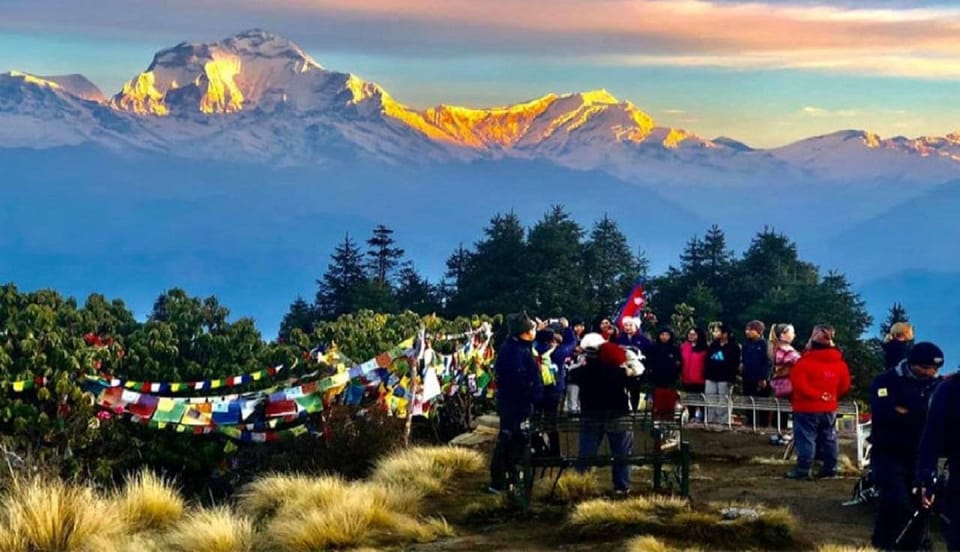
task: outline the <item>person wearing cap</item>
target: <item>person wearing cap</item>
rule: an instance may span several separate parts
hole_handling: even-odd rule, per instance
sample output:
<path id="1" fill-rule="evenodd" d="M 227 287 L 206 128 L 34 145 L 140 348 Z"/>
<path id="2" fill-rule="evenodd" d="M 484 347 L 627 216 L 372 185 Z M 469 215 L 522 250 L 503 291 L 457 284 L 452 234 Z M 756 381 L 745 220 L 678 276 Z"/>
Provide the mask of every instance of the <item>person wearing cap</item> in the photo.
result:
<path id="1" fill-rule="evenodd" d="M 941 382 L 938 372 L 943 363 L 943 352 L 933 343 L 923 342 L 917 344 L 897 365 L 878 375 L 871 385 L 871 469 L 878 487 L 879 498 L 871 544 L 881 550 L 902 549 L 922 549 L 930 547 L 922 524 L 913 524 L 898 544 L 896 540 L 915 510 L 910 494 L 916 467 L 916 457 L 931 397 Z"/>
<path id="2" fill-rule="evenodd" d="M 498 494 L 506 489 L 506 475 L 522 450 L 524 442 L 521 426 L 532 414 L 534 405 L 541 400 L 543 392 L 543 382 L 540 368 L 534 356 L 533 342 L 537 332 L 537 323 L 529 318 L 525 313 L 508 315 L 507 321 L 509 336 L 499 350 L 493 369 L 496 386 L 496 402 L 500 425 L 498 437 L 491 461 L 491 483 L 488 490 Z"/>
<path id="3" fill-rule="evenodd" d="M 950 523 L 941 523 L 948 550 L 960 550 L 960 478 L 957 474 L 960 463 L 960 377 L 955 373 L 945 377 L 932 396 L 918 449 L 914 479 L 914 508 L 918 505 L 925 508 L 937 507 L 939 514 Z M 920 359 L 932 370 L 933 366 L 941 367 L 944 363 L 943 353 L 929 349 Z M 947 458 L 946 467 L 953 472 L 946 482 L 938 481 L 938 464 L 941 457 Z M 917 343 L 911 351 L 910 357 L 914 356 L 923 343 Z"/>
<path id="4" fill-rule="evenodd" d="M 790 371 L 790 379 L 793 390 L 791 401 L 794 418 L 794 440 L 797 452 L 797 462 L 795 468 L 784 474 L 787 479 L 811 479 L 811 471 L 815 457 L 821 459 L 823 464 L 818 474 L 819 478 L 834 478 L 837 474 L 838 451 L 836 429 L 836 419 L 837 401 L 850 390 L 851 382 L 848 366 L 834 341 L 835 329 L 828 325 L 816 325 L 813 330 L 805 352 Z"/>
<path id="5" fill-rule="evenodd" d="M 606 436 L 613 456 L 630 456 L 632 449 L 632 433 L 625 431 L 606 431 L 604 422 L 630 414 L 626 387 L 629 377 L 639 374 L 643 369 L 639 362 L 629 359 L 626 351 L 613 343 L 606 342 L 600 333 L 592 333 L 584 336 L 580 343 L 585 355 L 585 364 L 569 373 L 569 378 L 579 386 L 580 409 L 583 417 L 583 425 L 580 433 L 579 456 L 595 456 L 602 440 Z M 630 489 L 630 467 L 626 464 L 614 464 L 612 471 L 614 490 L 619 495 L 628 494 Z M 586 472 L 586 466 L 579 466 L 577 471 Z"/>

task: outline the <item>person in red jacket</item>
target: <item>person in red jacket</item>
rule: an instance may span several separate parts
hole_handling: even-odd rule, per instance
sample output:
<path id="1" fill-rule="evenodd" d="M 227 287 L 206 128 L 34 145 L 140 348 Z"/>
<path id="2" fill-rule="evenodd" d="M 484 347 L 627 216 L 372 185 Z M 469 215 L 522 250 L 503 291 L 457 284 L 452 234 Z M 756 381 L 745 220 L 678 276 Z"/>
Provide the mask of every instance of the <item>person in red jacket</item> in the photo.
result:
<path id="1" fill-rule="evenodd" d="M 823 464 L 817 476 L 823 478 L 831 478 L 837 476 L 837 465 L 838 451 L 836 433 L 836 418 L 837 400 L 848 392 L 851 386 L 849 370 L 841 352 L 834 343 L 835 329 L 827 325 L 818 325 L 814 329 L 804 354 L 791 370 L 790 376 L 793 392 L 791 400 L 794 417 L 794 438 L 798 457 L 796 467 L 784 475 L 790 479 L 810 479 L 814 458 L 822 459 Z"/>

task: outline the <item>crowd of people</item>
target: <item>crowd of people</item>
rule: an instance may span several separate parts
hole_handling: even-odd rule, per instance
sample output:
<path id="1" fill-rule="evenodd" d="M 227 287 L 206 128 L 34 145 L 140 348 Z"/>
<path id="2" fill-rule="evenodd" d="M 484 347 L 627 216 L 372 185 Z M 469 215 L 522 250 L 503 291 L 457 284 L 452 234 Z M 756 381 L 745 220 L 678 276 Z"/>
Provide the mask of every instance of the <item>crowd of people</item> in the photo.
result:
<path id="1" fill-rule="evenodd" d="M 578 412 L 583 420 L 578 453 L 582 457 L 594 456 L 605 436 L 615 457 L 632 454 L 632 433 L 608 430 L 602 423 L 591 424 L 590 420 L 608 420 L 648 408 L 646 401 L 656 410 L 659 395 L 676 397 L 677 389 L 722 401 L 739 383 L 742 394 L 754 397 L 775 397 L 790 400 L 797 463 L 784 477 L 799 480 L 837 477 L 838 453 L 836 426 L 837 403 L 851 390 L 851 375 L 831 325 L 816 325 L 801 350 L 795 349 L 796 332 L 792 324 L 776 323 L 768 329 L 762 321 L 751 321 L 744 327 L 742 346 L 729 324 L 714 324 L 709 331 L 691 328 L 678 344 L 672 329 L 663 327 L 650 337 L 641 330 L 640 320 L 626 317 L 617 325 L 609 319 L 599 319 L 589 331 L 584 320 L 539 320 L 520 314 L 508 317 L 508 334 L 494 365 L 500 429 L 491 466 L 491 492 L 503 492 L 511 463 L 525 442 L 524 423 L 532 416 L 556 416 L 562 412 Z M 924 524 L 914 523 L 915 513 L 938 503 L 941 519 L 960 519 L 960 477 L 946 482 L 937 467 L 941 456 L 960 463 L 960 385 L 960 379 L 938 377 L 944 362 L 942 350 L 931 342 L 915 343 L 910 324 L 894 324 L 884 346 L 885 370 L 871 386 L 872 446 L 871 468 L 880 493 L 873 543 L 878 549 L 921 549 L 930 542 Z M 619 495 L 630 493 L 629 465 L 619 464 L 613 467 L 613 490 Z M 706 423 L 726 425 L 729 412 L 725 407 L 706 408 Z M 945 523 L 949 549 L 960 549 L 960 524 Z M 560 455 L 557 435 L 547 435 L 548 454 Z M 769 417 L 757 425 L 774 425 Z"/>
<path id="2" fill-rule="evenodd" d="M 585 421 L 580 434 L 579 455 L 593 456 L 605 436 L 614 455 L 630 455 L 632 444 L 629 432 L 606 432 L 602 423 L 591 424 L 589 420 L 605 420 L 649 408 L 673 413 L 678 389 L 698 393 L 720 404 L 740 378 L 744 395 L 790 397 L 793 404 L 793 425 L 799 459 L 796 468 L 785 475 L 789 478 L 808 478 L 815 458 L 822 462 L 818 476 L 829 477 L 836 475 L 837 455 L 835 420 L 837 400 L 850 390 L 850 373 L 835 342 L 832 326 L 816 326 L 802 355 L 792 346 L 796 334 L 791 324 L 775 324 L 767 335 L 765 323 L 751 320 L 744 330 L 745 343 L 740 346 L 729 324 L 714 324 L 708 333 L 703 329 L 690 329 L 678 345 L 672 328 L 662 327 L 650 338 L 642 331 L 639 319 L 625 316 L 618 325 L 605 318 L 597 320 L 590 332 L 584 321 L 561 319 L 544 321 L 519 314 L 508 318 L 508 336 L 493 367 L 497 380 L 497 401 L 501 427 L 491 471 L 491 491 L 502 491 L 511 454 L 525 437 L 520 426 L 534 414 L 550 417 L 562 412 L 579 412 Z M 628 466 L 614 467 L 614 488 L 617 493 L 629 493 Z M 706 408 L 706 423 L 725 424 L 730 411 L 724 407 Z M 548 453 L 560 454 L 557 435 L 546 435 Z"/>

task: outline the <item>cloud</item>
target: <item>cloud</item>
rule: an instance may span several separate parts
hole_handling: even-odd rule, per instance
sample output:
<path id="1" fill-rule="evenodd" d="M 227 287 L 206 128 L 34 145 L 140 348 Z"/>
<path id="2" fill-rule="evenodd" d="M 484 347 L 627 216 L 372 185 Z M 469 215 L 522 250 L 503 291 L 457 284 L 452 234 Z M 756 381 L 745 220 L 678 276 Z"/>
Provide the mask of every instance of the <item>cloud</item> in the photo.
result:
<path id="1" fill-rule="evenodd" d="M 858 116 L 859 114 L 856 110 L 848 109 L 831 110 L 819 107 L 811 106 L 805 106 L 800 111 L 804 114 L 811 117 L 818 118 L 830 117 L 849 118 Z"/>
<path id="2" fill-rule="evenodd" d="M 828 110 L 822 108 L 809 106 L 804 106 L 801 111 L 805 114 L 814 117 L 824 117 L 829 114 Z"/>
<path id="3" fill-rule="evenodd" d="M 213 40 L 248 27 L 262 27 L 287 35 L 310 49 L 403 56 L 513 55 L 631 65 L 706 66 L 733 69 L 795 69 L 932 78 L 960 78 L 960 8 L 939 4 L 901 8 L 894 3 L 879 1 L 827 5 L 802 0 L 741 2 L 697 0 L 513 0 L 492 8 L 491 3 L 474 0 L 169 0 L 153 3 L 118 0 L 4 0 L 4 17 L 0 29 L 22 32 L 65 32 L 112 36 L 174 37 L 180 39 Z"/>
<path id="4" fill-rule="evenodd" d="M 676 115 L 683 114 L 687 114 L 687 110 L 677 109 L 666 109 L 662 111 L 665 114 Z"/>

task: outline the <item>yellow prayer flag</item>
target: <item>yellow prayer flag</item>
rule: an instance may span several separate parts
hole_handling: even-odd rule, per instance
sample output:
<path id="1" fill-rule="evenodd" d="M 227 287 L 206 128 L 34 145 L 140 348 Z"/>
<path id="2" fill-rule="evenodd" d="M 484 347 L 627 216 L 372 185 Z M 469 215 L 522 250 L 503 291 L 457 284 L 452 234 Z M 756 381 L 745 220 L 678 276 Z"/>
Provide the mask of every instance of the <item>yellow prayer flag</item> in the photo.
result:
<path id="1" fill-rule="evenodd" d="M 14 392 L 20 392 L 24 391 L 25 387 L 25 381 L 14 381 L 12 386 Z"/>

